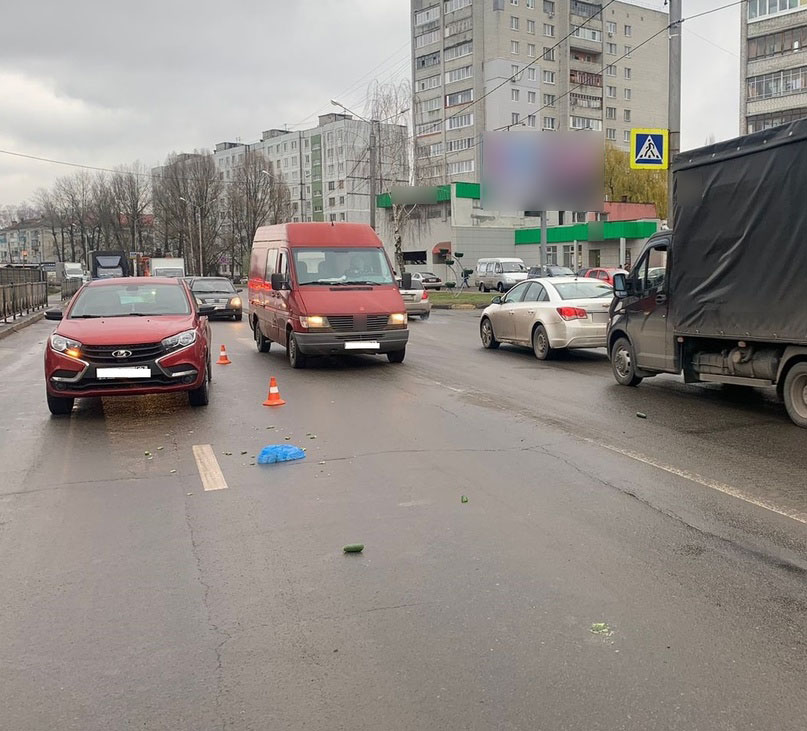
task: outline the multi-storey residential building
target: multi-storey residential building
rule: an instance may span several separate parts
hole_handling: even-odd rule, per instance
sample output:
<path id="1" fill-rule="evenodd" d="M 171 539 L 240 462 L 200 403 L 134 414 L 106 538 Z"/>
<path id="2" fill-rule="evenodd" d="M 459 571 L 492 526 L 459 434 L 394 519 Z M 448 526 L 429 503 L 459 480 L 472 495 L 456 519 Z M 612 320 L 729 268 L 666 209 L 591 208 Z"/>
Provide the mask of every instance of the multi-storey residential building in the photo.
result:
<path id="1" fill-rule="evenodd" d="M 741 76 L 740 133 L 744 134 L 759 131 L 807 116 L 807 16 L 807 0 L 748 0 L 741 20 Z"/>
<path id="2" fill-rule="evenodd" d="M 45 221 L 38 219 L 31 219 L 13 223 L 9 226 L 0 230 L 0 265 L 12 263 L 20 264 L 25 263 L 29 264 L 55 261 L 59 259 L 52 233 Z"/>
<path id="3" fill-rule="evenodd" d="M 370 141 L 371 123 L 343 114 L 327 114 L 319 117 L 318 126 L 311 129 L 292 132 L 280 129 L 271 129 L 263 132 L 261 140 L 253 143 L 223 142 L 216 145 L 214 157 L 219 177 L 224 182 L 234 180 L 238 166 L 243 162 L 246 151 L 261 153 L 271 165 L 270 174 L 284 182 L 290 189 L 294 221 L 343 221 L 368 223 L 370 219 Z M 409 183 L 406 127 L 385 123 L 376 123 L 378 132 L 377 191 L 384 190 L 393 185 Z"/>
<path id="4" fill-rule="evenodd" d="M 411 0 L 413 104 L 417 175 L 420 182 L 451 180 L 479 181 L 482 133 L 494 130 L 601 130 L 605 139 L 627 150 L 632 127 L 667 127 L 667 94 L 668 60 L 667 35 L 661 31 L 668 25 L 668 14 L 620 1 L 606 5 L 580 0 Z M 633 48 L 655 34 L 654 38 L 634 54 Z"/>

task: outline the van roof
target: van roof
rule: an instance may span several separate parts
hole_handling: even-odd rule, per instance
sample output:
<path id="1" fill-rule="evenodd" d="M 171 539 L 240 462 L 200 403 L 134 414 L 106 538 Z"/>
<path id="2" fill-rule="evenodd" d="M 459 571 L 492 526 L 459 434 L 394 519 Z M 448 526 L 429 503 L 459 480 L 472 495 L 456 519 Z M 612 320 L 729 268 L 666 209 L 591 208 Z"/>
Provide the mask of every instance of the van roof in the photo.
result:
<path id="1" fill-rule="evenodd" d="M 477 261 L 487 261 L 510 262 L 523 262 L 522 258 L 512 257 L 489 257 L 485 258 L 481 258 Z"/>
<path id="2" fill-rule="evenodd" d="M 357 223 L 305 222 L 301 223 L 288 223 L 261 227 L 256 231 L 255 244 L 273 242 L 287 242 L 290 247 L 381 247 L 382 243 L 376 233 L 369 225 Z"/>

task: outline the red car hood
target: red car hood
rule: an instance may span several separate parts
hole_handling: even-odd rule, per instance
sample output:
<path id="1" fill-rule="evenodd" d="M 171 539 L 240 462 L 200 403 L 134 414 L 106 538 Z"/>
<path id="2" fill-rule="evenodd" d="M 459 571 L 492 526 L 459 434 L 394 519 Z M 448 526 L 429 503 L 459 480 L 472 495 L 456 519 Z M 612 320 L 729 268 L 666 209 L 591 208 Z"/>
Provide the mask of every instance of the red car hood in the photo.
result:
<path id="1" fill-rule="evenodd" d="M 193 317 L 187 315 L 165 316 L 147 317 L 123 317 L 62 320 L 56 329 L 59 334 L 87 345 L 132 345 L 158 342 L 163 339 L 194 327 Z"/>
<path id="2" fill-rule="evenodd" d="M 343 315 L 360 313 L 373 314 L 388 314 L 396 312 L 405 312 L 405 307 L 398 288 L 390 287 L 375 287 L 366 289 L 315 287 L 302 287 L 298 290 L 301 302 L 307 315 Z"/>

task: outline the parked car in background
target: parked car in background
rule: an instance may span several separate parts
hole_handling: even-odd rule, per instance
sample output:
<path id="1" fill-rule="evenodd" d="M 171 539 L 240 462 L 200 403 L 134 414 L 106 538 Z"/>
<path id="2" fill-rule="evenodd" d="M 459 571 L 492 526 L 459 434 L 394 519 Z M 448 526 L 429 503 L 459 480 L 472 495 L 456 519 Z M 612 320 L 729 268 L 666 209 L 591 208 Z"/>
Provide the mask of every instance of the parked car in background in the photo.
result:
<path id="1" fill-rule="evenodd" d="M 558 265 L 547 265 L 543 266 L 538 266 L 530 267 L 528 271 L 528 278 L 549 277 L 576 276 L 573 270 L 567 267 Z"/>
<path id="2" fill-rule="evenodd" d="M 186 285 L 175 279 L 133 277 L 97 280 L 83 286 L 69 303 L 65 311 L 49 310 L 45 319 L 59 321 L 57 328 L 49 337 L 45 349 L 45 376 L 48 407 L 54 415 L 66 415 L 71 412 L 76 398 L 152 394 L 187 390 L 191 406 L 207 406 L 211 376 L 210 329 L 206 315 L 212 310 L 209 306 L 197 306 Z"/>
<path id="3" fill-rule="evenodd" d="M 242 320 L 242 301 L 238 294 L 240 290 L 236 289 L 229 279 L 222 277 L 193 277 L 186 280 L 198 304 L 213 306 L 215 311 L 211 313 L 210 318 L 231 318 L 238 321 Z"/>
<path id="4" fill-rule="evenodd" d="M 484 348 L 495 349 L 503 342 L 532 347 L 537 358 L 543 360 L 551 357 L 553 351 L 563 349 L 605 347 L 610 304 L 613 298 L 613 290 L 607 283 L 580 278 L 554 277 L 528 280 L 513 287 L 505 296 L 494 298 L 493 303 L 483 311 L 480 322 L 480 334 Z"/>
<path id="5" fill-rule="evenodd" d="M 606 282 L 613 287 L 613 276 L 618 273 L 627 274 L 627 270 L 617 267 L 587 268 L 582 276 L 595 279 Z"/>
<path id="6" fill-rule="evenodd" d="M 497 257 L 478 259 L 475 271 L 475 283 L 480 291 L 487 292 L 494 289 L 500 292 L 505 292 L 519 282 L 527 278 L 527 268 L 520 258 Z"/>
<path id="7" fill-rule="evenodd" d="M 416 281 L 421 283 L 425 289 L 434 289 L 438 291 L 442 288 L 443 282 L 437 275 L 431 272 L 416 272 L 412 274 L 413 282 Z"/>
<path id="8" fill-rule="evenodd" d="M 424 320 L 429 318 L 431 309 L 431 302 L 428 295 L 428 292 L 420 281 L 416 280 L 413 274 L 411 283 L 407 289 L 403 289 L 401 279 L 397 280 L 406 309 L 407 315 L 410 317 L 414 315 L 420 316 Z"/>

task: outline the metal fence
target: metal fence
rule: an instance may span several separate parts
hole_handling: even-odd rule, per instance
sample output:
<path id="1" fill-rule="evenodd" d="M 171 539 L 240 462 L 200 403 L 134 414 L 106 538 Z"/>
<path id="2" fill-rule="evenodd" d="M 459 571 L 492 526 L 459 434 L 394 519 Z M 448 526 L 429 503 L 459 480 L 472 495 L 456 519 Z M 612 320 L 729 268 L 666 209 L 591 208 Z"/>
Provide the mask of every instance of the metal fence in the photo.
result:
<path id="1" fill-rule="evenodd" d="M 81 279 L 64 279 L 61 283 L 61 287 L 60 292 L 62 301 L 68 300 L 76 293 L 83 283 Z"/>
<path id="2" fill-rule="evenodd" d="M 48 299 L 47 282 L 41 281 L 0 285 L 0 319 L 5 323 L 36 310 L 47 307 Z"/>

